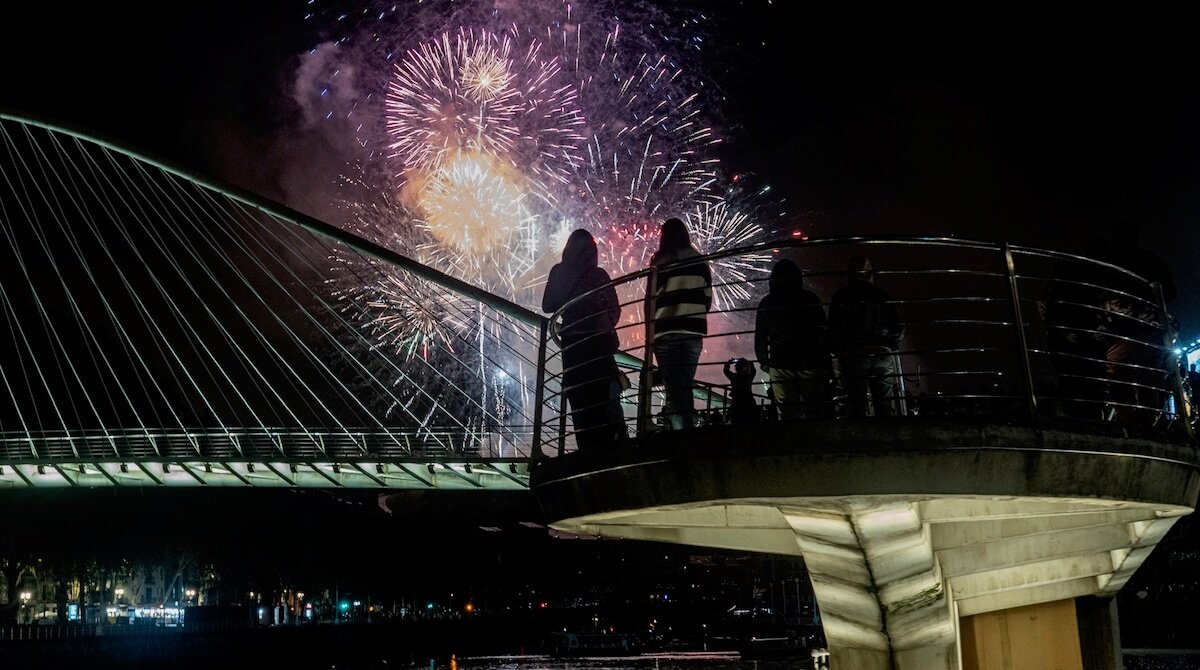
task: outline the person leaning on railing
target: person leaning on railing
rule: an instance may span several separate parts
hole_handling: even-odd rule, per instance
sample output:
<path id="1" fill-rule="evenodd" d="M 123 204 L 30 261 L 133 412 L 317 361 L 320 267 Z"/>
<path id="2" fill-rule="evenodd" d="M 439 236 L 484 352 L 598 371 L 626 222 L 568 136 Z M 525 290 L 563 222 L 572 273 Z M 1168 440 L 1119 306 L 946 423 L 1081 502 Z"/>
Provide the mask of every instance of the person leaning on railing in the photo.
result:
<path id="1" fill-rule="evenodd" d="M 874 272 L 870 259 L 864 256 L 857 256 L 849 260 L 847 284 L 836 292 L 830 304 L 829 325 L 831 340 L 836 353 L 843 384 L 848 392 L 850 415 L 858 417 L 867 415 L 869 392 L 875 417 L 896 415 L 897 385 L 896 354 L 903 332 L 897 309 L 890 295 L 874 285 Z"/>
<path id="2" fill-rule="evenodd" d="M 670 218 L 662 225 L 659 248 L 651 259 L 651 266 L 658 268 L 654 294 L 654 330 L 653 349 L 665 389 L 666 403 L 664 414 L 671 428 L 676 430 L 690 428 L 694 425 L 694 410 L 693 387 L 704 337 L 707 333 L 707 314 L 712 302 L 712 276 L 707 262 L 680 263 L 701 256 L 692 245 L 685 224 L 679 218 Z"/>
<path id="3" fill-rule="evenodd" d="M 803 272 L 791 259 L 782 259 L 775 264 L 769 279 L 769 292 L 760 302 L 756 311 L 754 347 L 760 365 L 769 375 L 772 393 L 782 420 L 827 417 L 828 388 L 832 369 L 826 314 L 818 296 L 803 287 Z"/>
<path id="4" fill-rule="evenodd" d="M 597 243 L 588 231 L 580 229 L 572 233 L 565 244 L 561 261 L 550 270 L 543 297 L 542 310 L 551 314 L 570 302 L 564 311 L 560 331 L 563 368 L 562 388 L 570 407 L 577 445 L 581 450 L 627 437 L 620 403 L 620 373 L 614 357 L 620 345 L 615 328 L 619 320 L 621 308 L 614 287 L 608 284 L 612 278 L 598 264 Z M 581 295 L 585 298 L 571 301 Z"/>

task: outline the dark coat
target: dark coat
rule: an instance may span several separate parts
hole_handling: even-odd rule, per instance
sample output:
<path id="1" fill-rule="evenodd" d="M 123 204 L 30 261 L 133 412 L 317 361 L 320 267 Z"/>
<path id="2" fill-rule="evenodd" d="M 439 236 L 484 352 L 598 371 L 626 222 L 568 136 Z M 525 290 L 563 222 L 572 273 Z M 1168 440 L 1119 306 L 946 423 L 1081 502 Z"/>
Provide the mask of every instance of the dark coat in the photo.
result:
<path id="1" fill-rule="evenodd" d="M 826 368 L 830 366 L 830 346 L 825 311 L 817 295 L 803 288 L 803 279 L 799 269 L 793 264 L 784 266 L 781 262 L 772 273 L 769 284 L 770 290 L 757 307 L 754 346 L 757 359 L 763 367 L 796 370 Z"/>
<path id="2" fill-rule="evenodd" d="M 597 248 L 590 235 L 578 238 L 573 234 L 563 251 L 563 260 L 551 269 L 543 295 L 542 308 L 544 312 L 551 313 L 563 308 L 562 323 L 559 333 L 565 347 L 581 340 L 602 341 L 608 345 L 608 353 L 614 353 L 619 347 L 615 329 L 620 317 L 621 309 L 614 286 L 607 285 L 612 280 L 607 272 L 598 266 Z"/>
<path id="3" fill-rule="evenodd" d="M 829 325 L 833 347 L 836 353 L 861 353 L 865 351 L 886 349 L 897 350 L 903 334 L 903 327 L 890 295 L 867 280 L 853 276 L 847 284 L 836 292 L 830 306 Z"/>
<path id="4" fill-rule="evenodd" d="M 590 383 L 607 383 L 607 378 L 616 378 L 617 368 L 613 355 L 619 350 L 619 339 L 615 329 L 621 310 L 614 286 L 607 285 L 611 279 L 607 272 L 598 266 L 597 247 L 591 235 L 578 229 L 568 240 L 563 252 L 563 260 L 551 269 L 543 296 L 542 310 L 551 313 L 564 308 L 559 333 L 561 338 L 565 388 Z"/>

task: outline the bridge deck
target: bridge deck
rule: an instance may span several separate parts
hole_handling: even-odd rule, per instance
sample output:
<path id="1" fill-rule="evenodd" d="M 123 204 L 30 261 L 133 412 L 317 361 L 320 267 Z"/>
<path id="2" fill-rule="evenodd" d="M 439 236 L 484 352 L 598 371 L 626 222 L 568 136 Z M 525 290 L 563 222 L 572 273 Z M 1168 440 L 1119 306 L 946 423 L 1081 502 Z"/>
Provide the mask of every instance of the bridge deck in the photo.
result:
<path id="1" fill-rule="evenodd" d="M 526 490 L 528 486 L 528 459 L 508 440 L 491 433 L 472 434 L 452 431 L 309 430 L 241 430 L 231 431 L 80 431 L 51 434 L 0 434 L 0 487 L 210 486 L 484 490 Z"/>

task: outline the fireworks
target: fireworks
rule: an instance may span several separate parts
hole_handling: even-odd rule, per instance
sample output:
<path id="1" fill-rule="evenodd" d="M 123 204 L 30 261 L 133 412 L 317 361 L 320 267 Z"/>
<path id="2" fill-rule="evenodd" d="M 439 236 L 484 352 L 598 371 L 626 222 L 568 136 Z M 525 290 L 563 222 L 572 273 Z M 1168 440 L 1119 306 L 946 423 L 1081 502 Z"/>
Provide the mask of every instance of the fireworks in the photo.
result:
<path id="1" fill-rule="evenodd" d="M 573 219 L 585 222 L 598 239 L 605 240 L 603 261 L 618 274 L 642 268 L 650 253 L 644 243 L 652 241 L 651 231 L 666 218 L 688 211 L 698 203 L 715 202 L 718 160 L 712 152 L 719 140 L 700 112 L 703 100 L 695 90 L 697 82 L 675 56 L 661 52 L 665 46 L 634 30 L 635 22 L 623 22 L 602 14 L 600 6 L 592 5 L 592 12 L 583 16 L 577 9 L 558 37 L 551 36 L 579 91 L 579 101 L 587 120 L 582 161 L 572 164 L 571 183 L 576 189 L 562 200 L 562 208 L 569 210 Z M 648 16 L 644 18 L 647 28 L 663 17 Z"/>
<path id="2" fill-rule="evenodd" d="M 481 48 L 465 57 L 460 69 L 461 86 L 469 98 L 480 104 L 487 104 L 494 100 L 499 99 L 512 90 L 510 86 L 513 76 L 509 69 L 508 54 L 498 53 L 493 49 Z"/>
<path id="3" fill-rule="evenodd" d="M 543 181 L 562 182 L 582 140 L 576 129 L 582 122 L 572 86 L 556 84 L 559 73 L 557 61 L 540 58 L 541 44 L 535 41 L 516 54 L 513 35 L 472 28 L 462 28 L 409 50 L 395 67 L 387 87 L 386 120 L 391 156 L 404 170 L 433 171 L 464 153 L 486 156 L 528 171 L 530 186 L 543 194 L 549 192 Z"/>
<path id="4" fill-rule="evenodd" d="M 497 247 L 507 247 L 512 237 L 530 217 L 523 202 L 525 197 L 517 185 L 492 168 L 485 157 L 462 154 L 435 172 L 418 196 L 424 219 L 434 237 L 444 244 L 465 253 L 481 255 Z"/>
<path id="5" fill-rule="evenodd" d="M 431 348 L 452 352 L 464 347 L 459 338 L 469 327 L 474 311 L 473 306 L 456 295 L 402 271 L 380 268 L 380 274 L 372 280 L 344 292 L 340 297 L 362 312 L 361 319 L 372 340 L 380 346 L 393 348 L 408 357 L 417 356 L 428 359 Z"/>
<path id="6" fill-rule="evenodd" d="M 560 0 L 391 3 L 349 9 L 315 0 L 311 16 L 356 30 L 337 38 L 320 60 L 333 68 L 316 87 L 327 118 L 349 120 L 367 169 L 345 196 L 346 225 L 360 234 L 457 277 L 531 307 L 539 303 L 539 284 L 571 230 L 581 226 L 593 232 L 601 248 L 601 263 L 615 276 L 645 268 L 657 243 L 658 225 L 669 216 L 685 217 L 698 250 L 707 253 L 752 243 L 761 229 L 752 213 L 729 201 L 715 151 L 721 139 L 713 123 L 717 106 L 698 69 L 689 67 L 704 41 L 701 18 L 676 8 L 612 2 L 573 4 Z M 380 345 L 426 360 L 442 354 L 458 361 L 486 389 L 471 402 L 487 406 L 480 396 L 507 397 L 499 390 L 514 379 L 500 370 L 522 370 L 531 343 L 514 341 L 515 324 L 395 273 L 365 283 L 350 258 L 340 296 L 357 307 L 365 328 Z M 746 282 L 770 260 L 765 255 L 714 262 L 717 309 L 727 309 L 751 298 Z M 503 406 L 485 410 L 498 416 L 524 401 L 508 397 Z M 635 301 L 640 284 L 623 290 L 623 300 Z"/>
<path id="7" fill-rule="evenodd" d="M 715 204 L 705 203 L 696 207 L 684 220 L 700 254 L 709 254 L 750 245 L 760 240 L 762 229 L 746 212 L 734 210 L 726 201 Z M 749 280 L 761 277 L 771 258 L 770 253 L 752 253 L 715 259 L 711 264 L 714 286 L 714 306 L 719 312 L 746 305 L 750 302 L 753 288 Z"/>
<path id="8" fill-rule="evenodd" d="M 511 102 L 516 93 L 508 85 L 507 68 L 508 44 L 497 45 L 490 39 L 475 40 L 472 35 L 463 32 L 453 42 L 449 34 L 443 34 L 439 40 L 421 45 L 410 52 L 408 57 L 395 66 L 395 74 L 388 86 L 387 109 L 388 134 L 395 140 L 388 146 L 403 168 L 437 169 L 447 154 L 463 151 L 503 153 L 515 133 L 510 123 L 517 110 Z M 463 70 L 479 72 L 472 63 L 487 69 L 487 62 L 498 64 L 505 72 L 504 82 L 494 81 L 487 89 L 498 88 L 489 94 L 476 80 L 471 88 L 464 88 Z"/>

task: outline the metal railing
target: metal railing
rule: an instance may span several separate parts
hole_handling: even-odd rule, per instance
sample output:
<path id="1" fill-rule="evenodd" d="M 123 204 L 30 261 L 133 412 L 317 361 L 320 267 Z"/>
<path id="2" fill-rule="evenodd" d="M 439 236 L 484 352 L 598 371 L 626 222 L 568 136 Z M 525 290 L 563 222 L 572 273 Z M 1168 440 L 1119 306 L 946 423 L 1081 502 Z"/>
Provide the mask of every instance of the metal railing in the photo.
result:
<path id="1" fill-rule="evenodd" d="M 773 385 L 754 354 L 757 305 L 768 291 L 770 267 L 755 276 L 723 284 L 714 271 L 714 291 L 738 287 L 751 298 L 709 310 L 694 385 L 696 427 L 771 420 L 781 415 L 831 419 L 888 414 L 1045 425 L 1062 422 L 1082 431 L 1114 426 L 1155 438 L 1194 441 L 1191 411 L 1181 377 L 1176 328 L 1157 285 L 1116 265 L 1075 255 L 1007 244 L 940 238 L 841 238 L 814 240 L 791 240 L 730 250 L 619 277 L 606 286 L 576 297 L 552 316 L 539 347 L 537 401 L 532 452 L 535 458 L 576 450 L 576 427 L 569 417 L 601 405 L 611 407 L 618 390 L 622 429 L 611 438 L 615 441 L 667 430 L 660 365 L 653 365 L 654 322 L 656 273 L 700 262 L 715 266 L 754 254 L 791 259 L 804 271 L 804 288 L 816 294 L 827 315 L 838 290 L 848 282 L 847 261 L 856 256 L 869 256 L 874 266 L 873 284 L 887 293 L 903 328 L 903 338 L 889 353 L 870 354 L 889 360 L 873 387 L 847 372 L 847 361 L 863 354 L 840 350 L 835 335 L 827 351 L 813 352 L 829 360 L 818 397 L 806 397 L 802 411 L 772 398 Z M 620 347 L 613 357 L 628 383 L 618 385 L 606 371 L 564 388 L 563 351 L 582 339 L 564 345 L 561 335 L 563 311 L 611 285 L 621 298 Z M 734 357 L 756 363 L 749 411 L 732 398 L 722 369 Z M 568 396 L 599 398 L 589 406 L 571 407 Z M 587 384 L 594 385 L 591 396 L 576 391 Z M 606 369 L 589 360 L 574 365 Z M 597 393 L 597 385 L 606 385 L 610 394 Z"/>
<path id="2" fill-rule="evenodd" d="M 233 460 L 256 459 L 313 460 L 378 458 L 411 460 L 451 458 L 473 460 L 502 459 L 525 459 L 528 455 L 529 426 L 514 426 L 499 430 L 478 430 L 354 427 L 337 430 L 288 428 L 201 428 L 185 430 L 141 429 L 106 429 L 18 432 L 0 432 L 0 463 L 39 463 L 105 461 L 113 460 L 144 461 L 191 459 Z"/>
<path id="3" fill-rule="evenodd" d="M 0 163 L 7 169 L 0 190 L 0 230 L 12 261 L 0 268 L 0 293 L 9 346 L 0 373 L 0 487 L 37 485 L 220 484 L 258 485 L 269 476 L 282 485 L 343 486 L 343 474 L 373 486 L 434 486 L 442 479 L 484 489 L 490 481 L 521 487 L 533 434 L 534 352 L 545 318 L 526 307 L 534 290 L 447 262 L 434 268 L 408 226 L 390 217 L 338 217 L 337 226 L 80 128 L 0 110 Z"/>

